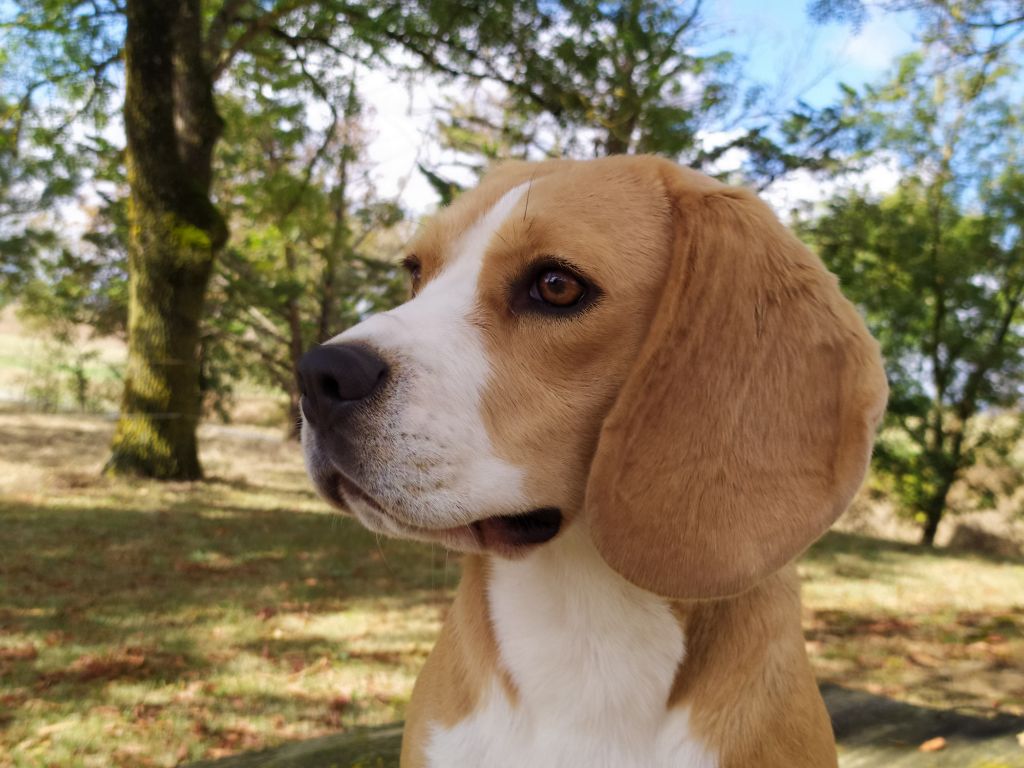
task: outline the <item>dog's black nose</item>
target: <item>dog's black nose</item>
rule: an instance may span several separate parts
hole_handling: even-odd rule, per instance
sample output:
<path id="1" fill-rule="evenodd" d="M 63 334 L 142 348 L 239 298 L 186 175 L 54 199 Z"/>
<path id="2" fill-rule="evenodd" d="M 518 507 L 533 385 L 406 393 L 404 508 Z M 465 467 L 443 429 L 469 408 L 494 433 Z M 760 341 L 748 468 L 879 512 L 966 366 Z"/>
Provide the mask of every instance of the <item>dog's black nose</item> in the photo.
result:
<path id="1" fill-rule="evenodd" d="M 333 417 L 339 416 L 347 407 L 368 399 L 380 387 L 388 372 L 388 364 L 369 348 L 362 345 L 350 344 L 326 344 L 312 347 L 299 362 L 299 378 L 302 397 L 302 408 L 305 418 L 314 425 L 325 423 Z"/>

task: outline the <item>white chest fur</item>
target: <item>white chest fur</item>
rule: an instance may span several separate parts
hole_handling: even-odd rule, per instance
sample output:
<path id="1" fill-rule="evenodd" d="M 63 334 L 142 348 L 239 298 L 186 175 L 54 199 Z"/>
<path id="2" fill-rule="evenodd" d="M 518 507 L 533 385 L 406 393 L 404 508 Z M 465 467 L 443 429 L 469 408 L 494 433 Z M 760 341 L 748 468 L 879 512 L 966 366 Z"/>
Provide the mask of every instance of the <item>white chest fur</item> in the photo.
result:
<path id="1" fill-rule="evenodd" d="M 665 709 L 673 679 L 685 648 L 683 633 L 667 602 L 626 582 L 600 559 L 585 532 L 575 526 L 522 561 L 494 561 L 488 596 L 501 658 L 519 692 L 518 702 L 511 704 L 496 680 L 475 713 L 450 729 L 436 729 L 426 752 L 431 768 L 715 768 L 717 761 L 691 733 L 686 708 Z"/>

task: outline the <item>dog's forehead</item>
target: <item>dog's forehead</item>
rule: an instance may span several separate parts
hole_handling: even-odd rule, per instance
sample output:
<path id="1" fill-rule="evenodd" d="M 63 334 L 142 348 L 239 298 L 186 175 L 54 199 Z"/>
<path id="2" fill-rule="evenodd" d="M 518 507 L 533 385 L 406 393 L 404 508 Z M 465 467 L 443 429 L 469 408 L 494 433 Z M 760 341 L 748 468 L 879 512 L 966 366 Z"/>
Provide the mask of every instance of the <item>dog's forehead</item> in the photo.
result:
<path id="1" fill-rule="evenodd" d="M 437 271 L 456 256 L 456 244 L 465 240 L 472 230 L 479 229 L 482 221 L 494 218 L 495 208 L 509 208 L 508 201 L 514 190 L 525 184 L 524 190 L 531 193 L 536 180 L 522 179 L 517 176 L 504 176 L 500 178 L 486 178 L 478 187 L 459 196 L 454 202 L 427 221 L 412 242 L 411 249 L 424 266 L 426 273 Z M 493 221 L 491 230 L 500 225 L 501 221 Z"/>
<path id="2" fill-rule="evenodd" d="M 500 167 L 486 176 L 476 188 L 462 194 L 449 206 L 427 221 L 412 243 L 412 250 L 424 265 L 424 271 L 430 277 L 458 255 L 460 241 L 484 219 L 516 190 L 523 190 L 516 198 L 516 209 L 522 219 L 552 226 L 567 234 L 575 227 L 599 227 L 611 234 L 621 234 L 641 228 L 658 228 L 663 194 L 654 178 L 653 168 L 641 158 L 616 158 L 617 163 L 603 162 L 553 161 Z M 492 222 L 495 230 L 502 222 Z"/>

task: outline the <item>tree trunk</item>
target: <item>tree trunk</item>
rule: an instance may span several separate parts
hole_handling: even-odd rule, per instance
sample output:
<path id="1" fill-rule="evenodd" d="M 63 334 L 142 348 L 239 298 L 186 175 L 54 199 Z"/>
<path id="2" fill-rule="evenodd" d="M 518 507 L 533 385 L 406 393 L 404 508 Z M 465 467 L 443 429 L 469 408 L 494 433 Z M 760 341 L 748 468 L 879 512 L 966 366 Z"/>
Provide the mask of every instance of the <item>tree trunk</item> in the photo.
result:
<path id="1" fill-rule="evenodd" d="M 318 322 L 317 343 L 323 343 L 342 331 L 338 317 L 338 273 L 340 265 L 348 256 L 350 232 L 348 222 L 347 186 L 350 149 L 347 144 L 340 153 L 338 172 L 338 182 L 331 194 L 331 202 L 333 214 L 333 223 L 330 241 L 323 253 L 323 268 Z M 353 106 L 355 95 L 354 83 L 351 87 L 345 114 L 346 122 L 352 119 Z"/>
<path id="2" fill-rule="evenodd" d="M 925 510 L 926 519 L 922 531 L 921 544 L 929 547 L 933 547 L 936 533 L 944 511 L 944 505 L 936 507 L 930 507 Z"/>
<path id="3" fill-rule="evenodd" d="M 943 477 L 937 490 L 921 511 L 925 514 L 925 520 L 922 531 L 921 544 L 930 547 L 934 546 L 934 542 L 937 531 L 946 509 L 947 498 L 950 490 L 956 479 L 956 471 L 947 471 L 947 475 Z"/>
<path id="4" fill-rule="evenodd" d="M 106 471 L 165 479 L 194 479 L 201 476 L 195 432 L 200 412 L 199 339 L 206 290 L 215 255 L 227 239 L 226 223 L 209 200 L 212 150 L 223 126 L 213 103 L 212 85 L 200 58 L 201 27 L 198 0 L 128 0 L 125 54 L 126 89 L 125 114 L 130 192 L 129 219 L 129 352 L 122 406 Z"/>
<path id="5" fill-rule="evenodd" d="M 305 347 L 298 296 L 293 293 L 286 300 L 286 309 L 289 332 L 289 362 L 293 376 L 288 388 L 289 402 L 289 425 L 287 435 L 289 439 L 299 439 L 301 432 L 301 414 L 300 405 L 301 391 L 299 366 Z M 290 280 L 298 281 L 298 265 L 292 244 L 285 244 L 285 260 Z"/>

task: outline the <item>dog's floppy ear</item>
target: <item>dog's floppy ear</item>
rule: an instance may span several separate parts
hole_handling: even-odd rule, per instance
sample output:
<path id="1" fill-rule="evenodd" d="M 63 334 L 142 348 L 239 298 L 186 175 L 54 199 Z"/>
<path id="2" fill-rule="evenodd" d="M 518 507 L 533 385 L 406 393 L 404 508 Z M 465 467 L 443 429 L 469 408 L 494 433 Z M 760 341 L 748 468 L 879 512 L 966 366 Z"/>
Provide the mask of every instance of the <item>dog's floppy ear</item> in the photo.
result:
<path id="1" fill-rule="evenodd" d="M 585 510 L 596 546 L 608 564 L 638 586 L 661 595 L 680 599 L 721 597 L 739 593 L 797 556 L 826 530 L 848 504 L 862 480 L 888 391 L 878 348 L 853 306 L 841 295 L 836 280 L 751 192 L 723 186 L 695 173 L 672 167 L 664 173 L 676 232 L 663 293 L 636 362 L 603 426 L 587 486 Z"/>

